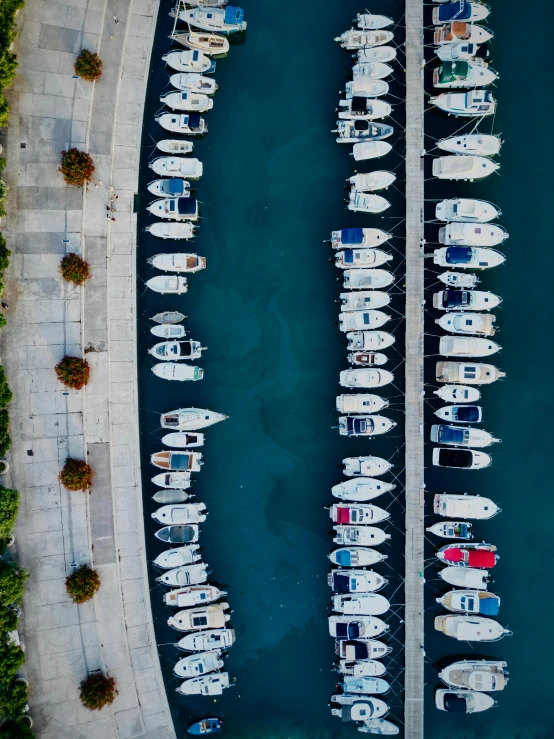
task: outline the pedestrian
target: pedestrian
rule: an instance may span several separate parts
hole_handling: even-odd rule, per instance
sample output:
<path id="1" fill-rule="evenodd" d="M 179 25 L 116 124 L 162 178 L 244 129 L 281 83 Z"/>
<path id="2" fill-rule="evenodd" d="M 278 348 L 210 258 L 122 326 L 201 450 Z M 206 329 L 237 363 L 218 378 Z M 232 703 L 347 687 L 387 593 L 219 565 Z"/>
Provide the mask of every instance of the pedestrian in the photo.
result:
<path id="1" fill-rule="evenodd" d="M 118 18 L 117 18 L 114 14 L 113 19 L 115 23 L 116 24 L 120 23 L 119 22 Z"/>
<path id="2" fill-rule="evenodd" d="M 115 222 L 117 220 L 115 219 L 117 218 L 113 217 L 110 219 Z"/>
<path id="3" fill-rule="evenodd" d="M 2 308 L 7 309 L 9 308 L 7 307 L 9 307 L 7 302 L 6 301 L 2 301 L 1 304 Z"/>

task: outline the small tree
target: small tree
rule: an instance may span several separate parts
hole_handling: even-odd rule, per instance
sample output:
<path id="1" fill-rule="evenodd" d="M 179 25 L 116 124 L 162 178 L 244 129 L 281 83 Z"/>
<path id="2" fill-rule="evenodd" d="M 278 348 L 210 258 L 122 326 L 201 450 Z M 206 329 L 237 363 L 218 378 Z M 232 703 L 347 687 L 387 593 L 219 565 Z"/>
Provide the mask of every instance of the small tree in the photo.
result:
<path id="1" fill-rule="evenodd" d="M 0 561 L 0 605 L 6 606 L 19 604 L 23 600 L 25 581 L 29 576 L 27 571 L 19 567 L 12 562 Z"/>
<path id="2" fill-rule="evenodd" d="M 14 608 L 2 606 L 0 606 L 0 639 L 5 640 L 7 632 L 16 630 L 17 628 L 19 617 L 17 612 Z"/>
<path id="3" fill-rule="evenodd" d="M 12 680 L 6 688 L 0 691 L 0 716 L 13 720 L 19 718 L 25 711 L 28 700 L 28 688 L 26 683 L 22 680 Z"/>
<path id="4" fill-rule="evenodd" d="M 75 73 L 84 79 L 90 81 L 96 81 L 102 74 L 102 62 L 100 58 L 97 54 L 86 49 L 83 49 L 77 58 L 75 64 Z"/>
<path id="5" fill-rule="evenodd" d="M 6 238 L 0 233 L 0 272 L 3 272 L 9 265 L 10 260 L 11 252 L 7 247 Z"/>
<path id="6" fill-rule="evenodd" d="M 8 686 L 15 676 L 17 672 L 25 662 L 25 656 L 21 647 L 11 642 L 0 643 L 0 687 L 4 688 Z"/>
<path id="7" fill-rule="evenodd" d="M 3 409 L 4 410 L 0 410 L 0 457 L 4 456 L 10 447 L 11 445 L 11 438 L 9 434 L 9 415 L 7 410 Z"/>
<path id="8" fill-rule="evenodd" d="M 87 679 L 82 681 L 80 685 L 80 698 L 83 705 L 90 710 L 100 710 L 105 706 L 113 703 L 118 693 L 116 686 L 115 679 L 101 673 L 90 675 Z"/>
<path id="9" fill-rule="evenodd" d="M 58 379 L 65 385 L 71 388 L 79 390 L 88 383 L 90 376 L 90 367 L 87 361 L 79 357 L 71 356 L 66 355 L 56 366 L 55 369 Z"/>
<path id="10" fill-rule="evenodd" d="M 6 406 L 11 401 L 13 397 L 13 393 L 9 387 L 4 369 L 1 365 L 0 367 L 0 407 L 2 408 Z"/>
<path id="11" fill-rule="evenodd" d="M 18 718 L 20 719 L 11 720 L 3 724 L 0 728 L 0 739 L 35 739 L 35 735 L 29 727 L 24 718 Z"/>
<path id="12" fill-rule="evenodd" d="M 98 573 L 87 565 L 83 565 L 66 579 L 66 591 L 74 603 L 81 604 L 91 599 L 100 588 L 101 582 Z"/>
<path id="13" fill-rule="evenodd" d="M 64 280 L 68 282 L 72 282 L 77 285 L 80 285 L 90 278 L 90 267 L 88 262 L 83 259 L 78 255 L 74 253 L 68 253 L 62 260 L 60 266 L 60 271 Z"/>
<path id="14" fill-rule="evenodd" d="M 90 181 L 95 170 L 95 166 L 91 157 L 87 152 L 83 152 L 76 148 L 72 148 L 61 152 L 61 165 L 59 170 L 64 177 L 66 183 L 70 185 L 82 187 L 89 181 Z"/>
<path id="15" fill-rule="evenodd" d="M 84 461 L 71 458 L 67 458 L 63 469 L 58 478 L 66 488 L 73 491 L 88 491 L 92 486 L 94 473 L 91 467 Z"/>
<path id="16" fill-rule="evenodd" d="M 9 537 L 16 520 L 19 508 L 19 491 L 0 486 L 0 539 L 6 539 Z"/>

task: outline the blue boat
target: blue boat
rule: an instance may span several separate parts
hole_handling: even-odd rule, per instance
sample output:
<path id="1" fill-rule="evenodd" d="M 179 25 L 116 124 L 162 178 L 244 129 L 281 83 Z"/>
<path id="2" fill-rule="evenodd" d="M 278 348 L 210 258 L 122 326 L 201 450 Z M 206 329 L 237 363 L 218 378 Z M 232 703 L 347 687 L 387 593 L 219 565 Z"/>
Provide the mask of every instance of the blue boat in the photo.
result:
<path id="1" fill-rule="evenodd" d="M 464 0 L 457 0 L 438 6 L 433 9 L 433 23 L 436 25 L 443 23 L 455 21 L 478 22 L 484 20 L 489 14 L 490 10 L 488 6 L 482 3 L 471 3 Z"/>
<path id="2" fill-rule="evenodd" d="M 221 730 L 223 723 L 219 718 L 208 718 L 197 722 L 190 726 L 188 730 L 188 734 L 195 735 L 205 735 L 217 732 Z"/>

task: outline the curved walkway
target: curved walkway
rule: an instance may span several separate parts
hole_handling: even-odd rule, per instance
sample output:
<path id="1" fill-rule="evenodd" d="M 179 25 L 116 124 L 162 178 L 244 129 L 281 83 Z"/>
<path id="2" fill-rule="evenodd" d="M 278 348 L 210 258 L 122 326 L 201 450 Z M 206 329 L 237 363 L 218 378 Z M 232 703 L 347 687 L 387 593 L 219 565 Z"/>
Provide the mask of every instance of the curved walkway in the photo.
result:
<path id="1" fill-rule="evenodd" d="M 17 557 L 30 572 L 22 623 L 27 656 L 25 671 L 30 683 L 30 705 L 37 735 L 44 739 L 132 737 L 169 738 L 175 737 L 161 675 L 152 624 L 144 548 L 137 409 L 135 301 L 136 218 L 131 211 L 137 186 L 143 102 L 159 0 L 29 0 L 18 18 L 20 33 L 17 43 L 19 73 L 9 97 L 12 113 L 6 136 L 0 137 L 8 158 L 9 216 L 2 225 L 13 258 L 7 277 L 8 326 L 1 335 L 2 357 L 15 397 L 11 407 L 12 443 L 10 483 L 21 491 L 22 503 L 16 531 Z M 106 669 L 117 681 L 119 694 L 113 706 L 94 714 L 80 706 L 78 684 L 91 670 Z M 89 150 L 96 164 L 96 180 L 87 192 L 65 186 L 58 171 L 60 151 L 71 146 Z M 76 565 L 91 562 L 101 573 L 102 587 L 94 601 L 79 607 L 68 601 L 63 581 Z M 64 393 L 54 374 L 53 367 L 63 355 L 84 353 L 92 366 L 92 379 L 85 391 Z M 68 455 L 88 460 L 97 472 L 91 496 L 67 492 L 58 482 L 58 473 Z M 65 251 L 80 251 L 91 264 L 93 276 L 84 290 L 67 287 L 59 278 L 58 265 Z M 100 52 L 105 72 L 96 85 L 72 79 L 74 59 L 82 47 Z M 107 218 L 106 206 L 111 195 L 118 194 L 113 221 Z"/>

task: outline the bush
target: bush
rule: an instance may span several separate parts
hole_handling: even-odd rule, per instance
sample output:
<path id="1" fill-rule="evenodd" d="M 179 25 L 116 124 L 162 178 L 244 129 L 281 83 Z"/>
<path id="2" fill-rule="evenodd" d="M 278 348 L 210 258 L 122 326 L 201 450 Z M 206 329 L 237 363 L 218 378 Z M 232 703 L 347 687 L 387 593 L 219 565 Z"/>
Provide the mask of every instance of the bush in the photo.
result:
<path id="1" fill-rule="evenodd" d="M 0 687 L 7 687 L 23 664 L 25 660 L 25 656 L 21 647 L 13 643 L 0 643 Z"/>
<path id="2" fill-rule="evenodd" d="M 20 604 L 23 598 L 25 582 L 29 575 L 27 571 L 19 567 L 13 562 L 0 561 L 0 605 L 5 606 L 15 605 Z"/>
<path id="3" fill-rule="evenodd" d="M 0 606 L 0 639 L 5 641 L 7 632 L 13 631 L 17 629 L 19 617 L 17 611 L 10 607 Z"/>
<path id="4" fill-rule="evenodd" d="M 70 356 L 66 356 L 56 365 L 55 370 L 58 378 L 62 383 L 68 387 L 79 390 L 88 383 L 90 376 L 90 367 L 87 361 L 78 357 Z"/>
<path id="5" fill-rule="evenodd" d="M 101 673 L 91 675 L 80 684 L 80 698 L 83 705 L 90 710 L 98 710 L 113 703 L 118 693 L 114 677 L 113 679 Z"/>
<path id="6" fill-rule="evenodd" d="M 0 691 L 0 716 L 13 720 L 19 718 L 25 711 L 28 700 L 28 688 L 26 683 L 22 680 L 13 680 L 4 690 Z"/>
<path id="7" fill-rule="evenodd" d="M 20 718 L 15 720 L 11 720 L 2 725 L 0 729 L 0 739 L 35 739 L 35 735 L 26 723 L 24 719 Z"/>
<path id="8" fill-rule="evenodd" d="M 0 406 L 1 408 L 5 407 L 8 403 L 10 403 L 13 397 L 13 393 L 9 387 L 5 373 L 4 368 L 0 365 Z"/>
<path id="9" fill-rule="evenodd" d="M 0 232 L 0 272 L 2 272 L 8 267 L 10 262 L 9 258 L 11 255 L 11 251 L 7 247 L 6 241 L 3 235 Z"/>
<path id="10" fill-rule="evenodd" d="M 95 170 L 95 166 L 91 157 L 87 152 L 83 152 L 76 148 L 72 148 L 61 152 L 61 165 L 59 169 L 63 176 L 66 183 L 70 185 L 82 187 L 89 181 L 90 181 Z"/>
<path id="11" fill-rule="evenodd" d="M 68 282 L 72 282 L 77 285 L 80 285 L 90 278 L 90 267 L 88 263 L 75 253 L 68 253 L 62 260 L 60 266 L 60 271 L 64 280 Z"/>
<path id="12" fill-rule="evenodd" d="M 100 588 L 101 582 L 98 573 L 87 565 L 83 565 L 66 579 L 66 591 L 74 603 L 81 604 L 91 599 Z"/>
<path id="13" fill-rule="evenodd" d="M 83 49 L 77 58 L 75 64 L 75 73 L 84 79 L 90 81 L 94 81 L 101 77 L 102 73 L 102 62 L 100 58 L 97 54 L 86 49 Z"/>
<path id="14" fill-rule="evenodd" d="M 4 410 L 0 410 L 0 457 L 3 457 L 7 452 L 11 445 L 11 438 L 9 434 L 9 415 L 7 409 L 2 409 Z"/>
<path id="15" fill-rule="evenodd" d="M 0 486 L 0 539 L 6 539 L 9 537 L 18 514 L 19 504 L 19 491 Z"/>
<path id="16" fill-rule="evenodd" d="M 3 313 L 0 312 L 0 328 L 1 328 L 7 325 L 7 321 L 3 314 Z"/>
<path id="17" fill-rule="evenodd" d="M 63 469 L 58 478 L 66 488 L 73 491 L 88 491 L 92 486 L 94 473 L 91 467 L 84 461 L 71 458 L 67 458 Z"/>

